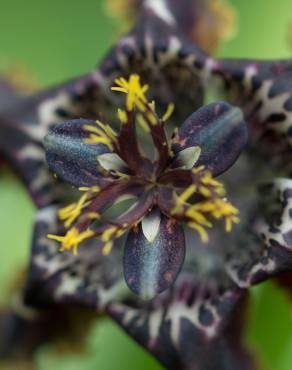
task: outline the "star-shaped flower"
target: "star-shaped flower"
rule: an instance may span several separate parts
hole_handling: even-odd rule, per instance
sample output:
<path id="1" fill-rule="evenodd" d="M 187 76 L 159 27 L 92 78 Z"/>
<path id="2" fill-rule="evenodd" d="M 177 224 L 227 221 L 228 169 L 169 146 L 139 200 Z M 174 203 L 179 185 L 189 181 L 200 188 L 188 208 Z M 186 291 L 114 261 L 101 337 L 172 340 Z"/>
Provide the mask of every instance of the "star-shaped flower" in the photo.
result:
<path id="1" fill-rule="evenodd" d="M 124 274 L 129 287 L 136 293 L 148 299 L 168 288 L 172 284 L 180 270 L 185 256 L 185 238 L 182 223 L 198 232 L 203 242 L 208 242 L 207 228 L 212 228 L 214 220 L 224 219 L 226 232 L 230 232 L 234 223 L 239 223 L 238 210 L 227 201 L 224 186 L 214 178 L 228 169 L 236 160 L 247 141 L 247 130 L 240 110 L 222 102 L 210 104 L 190 116 L 169 141 L 164 124 L 173 109 L 172 104 L 162 119 L 156 114 L 154 102 L 149 103 L 145 95 L 149 87 L 141 84 L 139 75 L 131 75 L 129 80 L 122 78 L 116 80 L 117 86 L 111 90 L 127 94 L 126 110 L 118 110 L 121 126 L 120 132 L 116 133 L 108 124 L 86 120 L 75 120 L 66 122 L 51 129 L 45 139 L 46 156 L 50 168 L 58 175 L 85 192 L 78 201 L 60 210 L 59 215 L 69 229 L 64 236 L 49 235 L 49 239 L 60 241 L 62 250 L 72 250 L 76 255 L 78 246 L 83 241 L 96 237 L 103 243 L 97 247 L 103 249 L 104 254 L 110 253 L 114 240 L 127 233 L 124 255 Z M 150 159 L 142 153 L 137 136 L 137 124 L 142 127 L 144 137 L 148 134 L 152 139 L 157 155 Z M 123 213 L 113 217 L 106 215 L 106 211 L 127 197 L 135 200 Z"/>
<path id="2" fill-rule="evenodd" d="M 291 61 L 223 60 L 211 57 L 192 43 L 188 36 L 199 39 L 192 31 L 199 28 L 194 13 L 200 1 L 186 0 L 186 6 L 179 6 L 173 1 L 137 1 L 139 5 L 139 18 L 134 29 L 122 38 L 93 73 L 39 94 L 26 98 L 0 87 L 11 102 L 0 105 L 0 154 L 8 158 L 23 178 L 39 210 L 36 217 L 31 259 L 25 297 L 26 303 L 38 308 L 80 305 L 108 313 L 132 336 L 153 354 L 169 369 L 251 369 L 252 365 L 240 342 L 241 325 L 244 321 L 241 311 L 248 288 L 269 278 L 281 276 L 282 272 L 292 273 L 291 220 L 291 182 L 289 178 L 291 146 Z M 116 141 L 121 135 L 105 124 L 96 124 L 96 118 L 105 121 L 98 113 L 105 112 L 114 122 L 112 111 L 119 94 L 109 93 L 109 87 L 118 76 L 128 77 L 117 82 L 118 88 L 129 89 L 124 83 L 132 73 L 138 73 L 151 88 L 146 94 L 156 101 L 155 114 L 160 117 L 170 101 L 176 103 L 172 120 L 177 126 L 203 103 L 203 93 L 214 77 L 222 82 L 224 95 L 228 91 L 228 98 L 242 108 L 248 126 L 249 141 L 238 160 L 219 180 L 225 184 L 228 196 L 240 211 L 240 221 L 228 235 L 220 223 L 212 228 L 205 227 L 210 242 L 203 244 L 204 230 L 196 233 L 185 230 L 186 256 L 180 275 L 165 292 L 146 302 L 130 294 L 123 284 L 121 254 L 124 240 L 118 238 L 109 256 L 102 253 L 109 250 L 113 229 L 106 229 L 105 240 L 90 238 L 87 228 L 83 233 L 73 228 L 88 206 L 88 190 L 98 197 L 111 182 L 128 181 L 134 175 L 128 168 L 137 162 L 135 158 L 124 159 L 116 150 Z M 192 148 L 187 155 L 197 153 L 198 159 L 193 170 L 206 162 L 214 180 L 219 164 L 225 161 L 214 161 L 219 148 L 210 139 L 219 137 L 211 135 L 203 146 L 201 141 L 193 143 L 191 137 L 206 132 L 205 125 L 198 126 L 198 116 L 195 121 L 195 132 L 179 130 L 172 140 L 167 140 L 174 158 L 185 149 Z M 49 127 L 66 120 L 62 136 L 56 127 L 51 132 L 54 138 L 69 138 L 56 147 L 64 149 L 56 155 L 57 174 L 79 187 L 85 194 L 57 214 L 55 202 L 65 204 L 70 188 L 61 183 L 62 193 L 57 192 L 55 179 L 47 171 L 41 142 Z M 191 169 L 180 169 L 176 181 L 183 179 L 183 183 L 175 184 L 179 189 L 177 200 L 188 190 L 181 199 L 192 206 L 198 201 L 195 192 L 190 199 L 183 199 L 194 190 L 181 173 Z M 65 234 L 64 226 L 72 229 L 63 245 L 77 250 L 79 240 L 85 239 L 76 256 L 71 252 L 60 253 L 58 243 L 47 238 L 48 233 L 53 234 L 62 241 Z M 143 118 L 144 113 L 139 107 L 134 110 L 145 137 L 154 130 Z M 219 151 L 224 159 L 237 152 L 231 136 Z M 137 236 L 150 246 L 140 218 L 136 232 L 126 231 L 136 242 Z M 101 226 L 107 216 L 100 212 L 102 219 L 94 212 L 86 215 L 94 221 L 94 227 Z M 74 147 L 82 149 L 83 157 L 76 152 L 72 162 L 65 161 L 67 155 Z M 176 220 L 182 207 L 178 200 L 171 209 L 176 211 L 167 218 Z M 18 338 L 19 330 L 12 324 L 8 331 L 9 338 Z M 113 154 L 119 155 L 123 162 L 113 169 Z M 141 261 L 145 257 L 128 258 L 138 266 L 136 277 L 143 270 L 135 261 Z M 124 125 L 128 122 L 128 112 L 120 111 L 119 116 Z M 209 109 L 213 118 L 211 127 L 219 127 L 213 109 Z M 111 160 L 97 162 L 97 157 L 109 153 Z M 129 101 L 128 110 L 138 102 L 135 93 Z M 164 224 L 165 210 L 160 210 L 160 231 Z M 144 194 L 132 192 L 142 204 Z M 142 155 L 147 175 L 148 158 Z M 257 193 L 258 186 L 263 183 L 269 183 Z M 165 118 L 171 113 L 174 106 L 170 105 Z M 181 230 L 182 219 L 174 227 Z M 71 121 L 84 116 L 84 121 Z M 176 255 L 181 255 L 181 248 L 177 248 Z M 156 262 L 156 255 L 148 259 Z M 141 294 L 140 279 L 137 290 Z M 171 177 L 166 187 L 174 182 Z M 207 113 L 206 107 L 199 111 Z M 172 266 L 179 266 L 177 260 Z"/>

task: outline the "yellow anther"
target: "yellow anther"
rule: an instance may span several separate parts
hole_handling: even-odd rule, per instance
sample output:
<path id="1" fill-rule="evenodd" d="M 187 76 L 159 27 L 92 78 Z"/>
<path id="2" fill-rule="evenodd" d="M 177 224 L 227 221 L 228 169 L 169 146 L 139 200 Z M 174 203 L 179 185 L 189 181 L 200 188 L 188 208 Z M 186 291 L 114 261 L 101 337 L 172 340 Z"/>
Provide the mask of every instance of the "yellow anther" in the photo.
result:
<path id="1" fill-rule="evenodd" d="M 193 184 L 191 185 L 181 194 L 179 196 L 177 199 L 180 203 L 183 203 L 187 201 L 196 191 L 196 185 Z"/>
<path id="2" fill-rule="evenodd" d="M 149 106 L 154 113 L 155 113 L 156 108 L 156 104 L 154 100 L 150 102 L 149 105 Z"/>
<path id="3" fill-rule="evenodd" d="M 186 216 L 187 216 L 197 223 L 207 227 L 212 227 L 212 225 L 201 212 L 197 211 L 194 207 L 190 207 L 186 212 Z"/>
<path id="4" fill-rule="evenodd" d="M 70 227 L 74 221 L 78 218 L 81 213 L 82 210 L 90 204 L 91 203 L 87 201 L 87 193 L 83 195 L 82 196 L 78 202 L 74 203 L 59 210 L 58 215 L 61 221 L 64 221 L 64 224 L 66 228 Z"/>
<path id="5" fill-rule="evenodd" d="M 208 188 L 204 186 L 200 186 L 198 190 L 200 194 L 201 194 L 205 197 L 207 198 L 211 196 L 212 193 L 211 192 Z"/>
<path id="6" fill-rule="evenodd" d="M 84 192 L 100 192 L 101 188 L 98 186 L 94 186 L 90 187 L 82 187 L 78 188 L 79 191 Z"/>
<path id="7" fill-rule="evenodd" d="M 90 133 L 89 137 L 84 140 L 85 145 L 86 144 L 103 144 L 107 145 L 110 149 L 111 150 L 113 150 L 113 143 L 117 141 L 116 134 L 109 126 L 99 121 L 96 121 L 98 127 L 97 127 L 90 125 L 85 125 L 83 126 L 84 130 Z"/>
<path id="8" fill-rule="evenodd" d="M 112 250 L 113 246 L 113 242 L 111 241 L 108 242 L 103 246 L 102 250 L 102 254 L 105 256 L 109 255 Z"/>
<path id="9" fill-rule="evenodd" d="M 111 140 L 115 142 L 116 140 L 117 142 L 117 135 L 115 131 L 107 124 L 100 122 L 102 121 L 97 120 L 96 122 L 98 126 L 102 128 L 105 132 L 110 139 L 111 137 Z"/>
<path id="10" fill-rule="evenodd" d="M 115 80 L 117 86 L 110 88 L 114 91 L 121 92 L 127 94 L 127 100 L 126 105 L 128 111 L 132 111 L 136 106 L 139 110 L 144 111 L 145 109 L 145 105 L 147 101 L 145 94 L 148 89 L 148 85 L 142 86 L 140 82 L 140 76 L 136 74 L 131 74 L 128 81 L 122 77 Z"/>
<path id="11" fill-rule="evenodd" d="M 167 109 L 162 118 L 162 122 L 166 122 L 172 115 L 174 111 L 175 107 L 176 106 L 172 103 L 168 104 L 168 105 Z"/>
<path id="12" fill-rule="evenodd" d="M 84 143 L 87 144 L 104 144 L 109 147 L 110 150 L 113 150 L 113 145 L 110 139 L 111 138 L 109 138 L 105 136 L 100 136 L 93 134 L 91 134 L 88 138 L 84 140 Z"/>
<path id="13" fill-rule="evenodd" d="M 95 212 L 90 212 L 86 213 L 87 220 L 88 219 L 95 220 L 99 220 L 101 218 L 100 214 L 99 214 Z"/>
<path id="14" fill-rule="evenodd" d="M 83 128 L 85 130 L 88 132 L 94 133 L 100 136 L 105 136 L 105 134 L 104 130 L 101 129 L 97 127 L 90 125 L 84 125 Z"/>
<path id="15" fill-rule="evenodd" d="M 101 240 L 104 242 L 106 242 L 110 241 L 110 239 L 114 236 L 117 231 L 117 228 L 115 226 L 111 226 L 113 227 L 110 227 L 103 232 L 101 236 Z"/>
<path id="16" fill-rule="evenodd" d="M 158 118 L 154 113 L 150 111 L 151 112 L 147 112 L 146 114 L 147 118 L 153 126 L 156 126 L 158 123 Z"/>
<path id="17" fill-rule="evenodd" d="M 189 222 L 188 225 L 190 227 L 196 231 L 197 231 L 203 243 L 207 243 L 209 239 L 208 234 L 203 226 L 200 225 L 194 222 Z"/>
<path id="18" fill-rule="evenodd" d="M 64 236 L 52 235 L 53 234 L 46 235 L 49 239 L 57 241 L 61 243 L 61 251 L 68 251 L 72 250 L 74 255 L 77 255 L 78 251 L 78 247 L 80 243 L 89 238 L 93 236 L 94 234 L 92 230 L 88 229 L 82 232 L 80 232 L 77 228 L 73 228 L 68 231 Z"/>
<path id="19" fill-rule="evenodd" d="M 182 207 L 189 198 L 195 193 L 197 188 L 196 185 L 192 184 L 182 193 L 178 196 L 177 196 L 175 200 L 176 204 L 172 211 L 172 214 L 174 214 L 181 211 Z"/>
<path id="20" fill-rule="evenodd" d="M 121 122 L 122 123 L 124 124 L 128 122 L 128 118 L 126 112 L 124 110 L 118 109 L 117 114 L 118 112 L 118 117 Z"/>

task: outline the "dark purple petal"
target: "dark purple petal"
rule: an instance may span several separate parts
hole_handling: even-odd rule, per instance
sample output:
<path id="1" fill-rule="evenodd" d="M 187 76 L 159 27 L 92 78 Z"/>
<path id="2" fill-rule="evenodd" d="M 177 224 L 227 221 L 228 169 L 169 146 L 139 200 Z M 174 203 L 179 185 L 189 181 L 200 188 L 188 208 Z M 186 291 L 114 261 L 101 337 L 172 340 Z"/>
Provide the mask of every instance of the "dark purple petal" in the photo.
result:
<path id="1" fill-rule="evenodd" d="M 51 170 L 64 180 L 78 187 L 83 186 L 93 186 L 99 184 L 102 177 L 98 171 L 98 163 L 97 159 L 98 155 L 110 152 L 108 146 L 101 144 L 85 144 L 84 141 L 90 135 L 83 126 L 90 125 L 97 128 L 96 122 L 92 120 L 78 119 L 80 120 L 73 120 L 63 123 L 52 128 L 44 139 L 44 143 L 46 151 L 46 159 Z"/>
<path id="2" fill-rule="evenodd" d="M 101 110 L 99 106 L 104 105 L 105 100 L 93 73 L 73 80 L 30 96 L 23 96 L 13 89 L 8 82 L 0 82 L 0 93 L 1 97 L 0 110 L 0 156 L 6 158 L 23 180 L 34 202 L 39 207 L 43 207 L 62 198 L 64 188 L 58 184 L 48 171 L 43 145 L 43 140 L 50 127 L 65 120 L 82 117 L 92 117 L 96 118 Z"/>
<path id="3" fill-rule="evenodd" d="M 245 307 L 244 292 L 233 285 L 227 290 L 212 297 L 203 297 L 190 274 L 187 280 L 181 274 L 173 289 L 166 292 L 164 298 L 158 296 L 146 307 L 142 304 L 132 307 L 126 304 L 112 303 L 107 308 L 109 315 L 114 318 L 123 329 L 158 359 L 167 370 L 229 370 L 233 369 L 242 370 L 251 370 L 255 368 L 252 359 L 244 347 L 242 336 L 245 322 L 244 311 Z"/>
<path id="4" fill-rule="evenodd" d="M 103 309 L 103 307 L 108 301 L 120 295 L 120 288 L 123 287 L 123 291 L 127 294 L 127 289 L 124 289 L 124 284 L 122 272 L 122 257 L 120 252 L 120 248 L 114 248 L 108 257 L 102 254 L 101 243 L 95 239 L 82 244 L 82 248 L 79 248 L 78 255 L 74 256 L 70 253 L 64 253 L 60 252 L 60 244 L 47 238 L 48 233 L 60 235 L 64 235 L 64 230 L 58 219 L 57 213 L 59 208 L 55 206 L 49 206 L 42 209 L 37 213 L 35 224 L 29 270 L 25 288 L 24 299 L 25 303 L 34 307 L 43 308 L 49 307 L 53 304 L 64 304 L 84 306 L 96 309 Z"/>
<path id="5" fill-rule="evenodd" d="M 267 194 L 262 189 L 261 193 L 267 195 L 268 199 L 262 199 L 267 205 L 261 207 L 261 212 L 257 217 L 252 228 L 255 235 L 255 242 L 260 247 L 256 254 L 251 254 L 249 258 L 243 262 L 237 254 L 231 255 L 227 264 L 230 276 L 237 285 L 242 288 L 247 288 L 251 286 L 283 273 L 288 273 L 292 271 L 292 225 L 291 221 L 292 211 L 292 180 L 283 178 L 274 181 L 270 186 L 266 187 Z M 269 217 L 265 216 L 265 207 L 271 207 L 273 211 Z M 275 215 L 274 209 L 278 209 L 278 213 Z"/>
<path id="6" fill-rule="evenodd" d="M 271 136 L 276 138 L 275 142 L 271 146 L 267 141 L 267 153 L 277 152 L 279 144 L 288 143 L 291 147 L 292 141 L 292 126 L 291 122 L 292 100 L 292 64 L 291 60 L 273 60 L 269 61 L 249 60 L 234 60 L 219 60 L 213 65 L 212 73 L 223 80 L 225 89 L 229 99 L 236 105 L 240 105 L 248 121 L 250 135 L 254 140 L 256 144 L 259 137 L 263 139 Z"/>
<path id="7" fill-rule="evenodd" d="M 184 149 L 197 146 L 201 147 L 201 154 L 195 166 L 205 165 L 212 172 L 214 176 L 218 175 L 227 170 L 237 159 L 247 142 L 248 134 L 241 110 L 224 102 L 216 102 L 201 108 L 190 116 L 183 124 L 174 138 L 172 148 L 175 154 L 177 154 Z"/>
<path id="8" fill-rule="evenodd" d="M 185 241 L 183 228 L 175 220 L 162 216 L 160 223 L 160 227 L 157 235 L 153 242 L 149 242 L 146 238 L 143 233 L 141 224 L 129 233 L 125 246 L 124 257 L 124 273 L 127 284 L 132 291 L 145 299 L 150 299 L 170 287 L 175 280 L 179 272 L 184 261 L 185 253 Z"/>

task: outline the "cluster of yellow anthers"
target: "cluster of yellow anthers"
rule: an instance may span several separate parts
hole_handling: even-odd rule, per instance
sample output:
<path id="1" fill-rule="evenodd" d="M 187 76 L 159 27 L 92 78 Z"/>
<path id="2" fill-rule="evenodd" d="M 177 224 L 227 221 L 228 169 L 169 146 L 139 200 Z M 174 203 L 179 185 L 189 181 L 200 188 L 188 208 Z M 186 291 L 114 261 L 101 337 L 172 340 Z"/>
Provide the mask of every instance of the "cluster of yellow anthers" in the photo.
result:
<path id="1" fill-rule="evenodd" d="M 122 77 L 115 80 L 116 85 L 110 89 L 113 91 L 125 93 L 127 96 L 126 107 L 129 112 L 133 111 L 135 107 L 141 112 L 145 113 L 149 121 L 153 125 L 157 125 L 157 117 L 155 114 L 155 102 L 149 103 L 145 95 L 149 88 L 149 85 L 141 85 L 140 76 L 136 74 L 131 74 L 128 81 Z M 174 110 L 174 104 L 170 103 L 165 113 L 161 119 L 162 122 L 166 122 L 169 117 L 170 117 Z M 137 114 L 137 121 L 142 127 L 145 131 L 149 132 L 149 128 L 145 120 L 141 114 Z M 127 123 L 127 115 L 125 111 L 118 109 L 118 117 L 122 123 Z"/>
<path id="2" fill-rule="evenodd" d="M 71 251 L 72 249 L 73 255 L 77 255 L 78 251 L 78 247 L 80 243 L 81 243 L 85 240 L 92 237 L 94 233 L 93 234 L 93 230 L 87 229 L 84 231 L 80 232 L 77 228 L 73 227 L 74 228 L 69 229 L 65 235 L 66 236 L 61 236 L 49 234 L 48 237 L 50 239 L 55 240 L 61 243 L 61 251 Z"/>
<path id="3" fill-rule="evenodd" d="M 208 219 L 213 218 L 217 220 L 221 219 L 225 219 L 225 228 L 226 232 L 231 232 L 233 223 L 239 223 L 239 210 L 224 198 L 225 190 L 224 185 L 213 178 L 211 172 L 204 170 L 204 166 L 201 166 L 193 170 L 193 173 L 200 175 L 196 184 L 191 185 L 182 193 L 176 197 L 176 205 L 172 211 L 173 216 L 178 215 L 185 215 L 189 219 L 188 226 L 196 230 L 200 236 L 202 241 L 207 243 L 208 239 L 208 234 L 205 228 L 210 228 L 213 226 L 211 221 Z M 195 194 L 204 196 L 204 200 L 192 204 L 187 201 Z"/>
<path id="4" fill-rule="evenodd" d="M 145 95 L 150 86 L 146 85 L 142 86 L 140 82 L 140 76 L 136 74 L 132 74 L 128 81 L 122 77 L 116 79 L 115 82 L 117 86 L 111 88 L 112 91 L 121 92 L 127 94 L 127 98 L 126 105 L 128 111 L 132 111 L 137 106 L 141 111 L 145 111 L 145 105 L 147 102 Z"/>
<path id="5" fill-rule="evenodd" d="M 75 227 L 71 227 L 64 236 L 49 234 L 47 238 L 57 241 L 61 244 L 61 252 L 68 251 L 72 251 L 74 256 L 78 254 L 78 247 L 80 243 L 87 239 L 94 237 L 94 232 L 88 228 L 81 232 Z M 111 226 L 104 231 L 99 237 L 99 240 L 103 243 L 102 252 L 104 255 L 108 255 L 111 251 L 113 246 L 113 240 L 120 237 L 127 231 L 127 227 L 119 228 L 115 226 Z"/>
<path id="6" fill-rule="evenodd" d="M 84 125 L 84 130 L 90 133 L 90 136 L 86 139 L 84 141 L 85 144 L 104 144 L 108 146 L 110 150 L 114 149 L 113 145 L 117 142 L 117 135 L 113 129 L 107 124 L 103 123 L 98 120 L 96 122 L 97 126 L 96 127 L 91 125 Z"/>

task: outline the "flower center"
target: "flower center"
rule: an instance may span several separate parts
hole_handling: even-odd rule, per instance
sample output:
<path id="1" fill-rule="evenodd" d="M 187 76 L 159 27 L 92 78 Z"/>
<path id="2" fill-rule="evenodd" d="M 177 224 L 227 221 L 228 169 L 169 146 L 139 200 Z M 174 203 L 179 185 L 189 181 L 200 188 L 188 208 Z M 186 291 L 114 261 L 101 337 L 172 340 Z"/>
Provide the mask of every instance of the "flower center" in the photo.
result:
<path id="1" fill-rule="evenodd" d="M 98 121 L 83 124 L 82 129 L 85 136 L 81 144 L 104 150 L 96 156 L 98 172 L 102 174 L 102 184 L 79 188 L 84 193 L 78 201 L 60 210 L 59 216 L 68 230 L 64 237 L 49 234 L 49 238 L 59 241 L 63 250 L 73 249 L 73 253 L 77 253 L 78 244 L 89 238 L 98 237 L 103 246 L 103 252 L 107 255 L 111 250 L 114 240 L 142 222 L 150 215 L 155 214 L 150 223 L 156 231 L 152 233 L 151 240 L 158 234 L 158 228 L 154 225 L 159 225 L 161 215 L 185 224 L 199 234 L 204 243 L 208 240 L 208 229 L 213 226 L 213 220 L 224 220 L 226 232 L 231 231 L 233 223 L 239 223 L 238 210 L 227 201 L 223 184 L 215 180 L 211 170 L 200 162 L 205 153 L 200 145 L 189 145 L 177 150 L 176 145 L 185 145 L 189 137 L 181 138 L 176 130 L 171 140 L 167 138 L 165 124 L 174 111 L 174 106 L 171 102 L 162 118 L 156 113 L 155 102 L 148 102 L 145 95 L 149 85 L 141 85 L 139 75 L 131 75 L 129 79 L 119 78 L 112 90 L 126 94 L 126 107 L 116 112 L 121 125 L 120 132 L 115 132 L 108 124 Z M 156 153 L 153 161 L 143 154 L 137 134 L 137 124 L 142 128 L 142 133 L 151 137 Z M 112 219 L 105 216 L 105 211 L 126 197 L 132 197 L 136 200 L 127 211 Z M 226 124 L 227 118 L 231 123 L 231 130 L 238 120 L 238 111 L 233 109 L 232 114 L 220 116 L 221 122 L 215 124 L 220 127 Z M 217 116 L 219 108 L 215 106 L 214 111 Z M 145 232 L 146 239 L 149 233 Z"/>

